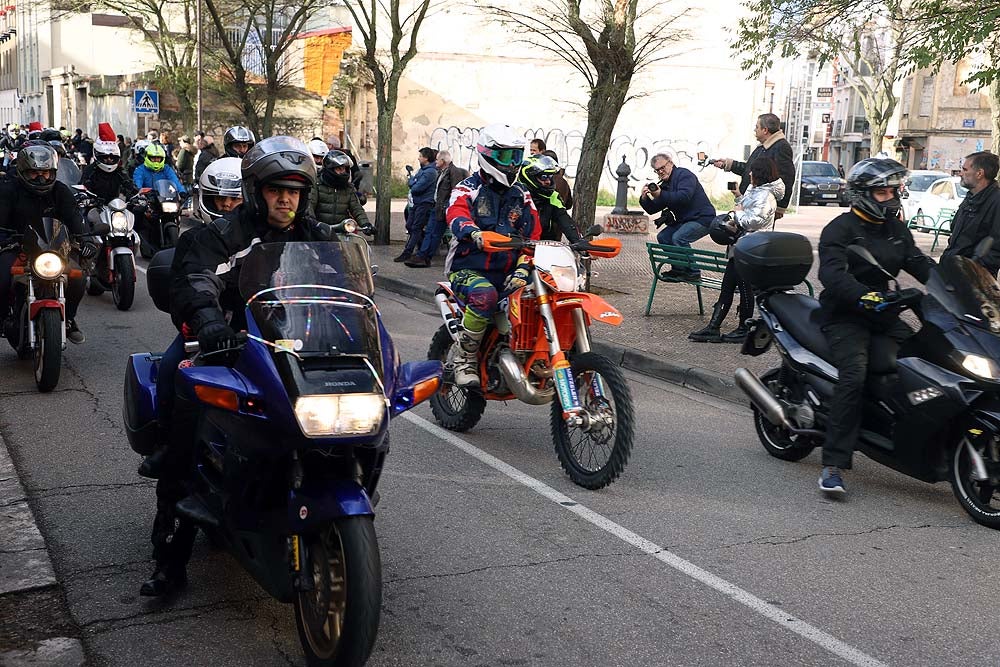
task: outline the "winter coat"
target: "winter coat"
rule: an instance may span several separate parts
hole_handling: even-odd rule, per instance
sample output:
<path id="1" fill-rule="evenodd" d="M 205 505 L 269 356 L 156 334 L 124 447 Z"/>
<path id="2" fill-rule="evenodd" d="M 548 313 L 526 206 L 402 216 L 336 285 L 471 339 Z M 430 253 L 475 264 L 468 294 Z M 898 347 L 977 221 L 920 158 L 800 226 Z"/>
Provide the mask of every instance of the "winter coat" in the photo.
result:
<path id="1" fill-rule="evenodd" d="M 11 230 L 17 234 L 23 234 L 29 225 L 39 229 L 43 217 L 53 217 L 65 225 L 73 235 L 85 234 L 86 230 L 80 210 L 76 204 L 72 190 L 62 182 L 56 181 L 50 193 L 42 195 L 29 191 L 15 178 L 8 178 L 0 183 L 0 228 Z M 0 235 L 4 235 L 8 232 L 0 231 Z"/>
<path id="2" fill-rule="evenodd" d="M 743 233 L 751 232 L 769 228 L 773 225 L 778 200 L 784 197 L 784 183 L 779 179 L 756 187 L 751 186 L 738 202 L 742 210 L 734 211 L 735 221 Z"/>
<path id="3" fill-rule="evenodd" d="M 450 201 L 452 189 L 469 176 L 467 171 L 449 162 L 446 168 L 440 171 L 436 182 L 435 215 L 437 220 L 445 220 Z"/>
<path id="4" fill-rule="evenodd" d="M 990 236 L 994 239 L 993 246 L 987 255 L 979 261 L 994 277 L 1000 269 L 1000 186 L 994 181 L 978 193 L 969 193 L 959 206 L 951 224 L 952 234 L 947 248 L 941 257 L 955 255 L 972 258 L 975 253 L 976 246 L 983 238 Z"/>
<path id="5" fill-rule="evenodd" d="M 119 197 L 127 199 L 134 195 L 138 190 L 134 183 L 128 178 L 121 166 L 111 172 L 106 172 L 99 168 L 98 163 L 90 164 L 84 171 L 82 183 L 87 189 L 95 194 L 105 203 Z"/>
<path id="6" fill-rule="evenodd" d="M 540 237 L 542 240 L 561 241 L 564 235 L 571 244 L 581 239 L 581 235 L 574 220 L 568 213 L 562 202 L 558 192 L 554 192 L 550 197 L 532 196 L 532 200 L 537 208 L 541 227 L 541 233 Z"/>
<path id="7" fill-rule="evenodd" d="M 451 228 L 453 236 L 446 264 L 446 273 L 466 269 L 471 269 L 482 273 L 495 283 L 499 282 L 515 268 L 519 253 L 512 251 L 484 253 L 470 236 L 474 231 L 492 231 L 506 235 L 516 234 L 526 238 L 539 240 L 541 229 L 537 210 L 527 190 L 520 184 L 516 183 L 500 192 L 485 181 L 479 172 L 462 181 L 452 190 L 451 201 L 447 213 L 447 221 Z"/>
<path id="8" fill-rule="evenodd" d="M 144 165 L 140 165 L 133 174 L 133 182 L 139 188 L 151 188 L 157 182 L 161 180 L 168 180 L 173 183 L 180 193 L 186 193 L 186 190 L 179 180 L 175 171 L 170 166 L 164 165 L 161 171 L 155 172 L 149 169 Z"/>
<path id="9" fill-rule="evenodd" d="M 423 204 L 434 204 L 435 200 L 435 188 L 437 180 L 437 169 L 432 161 L 425 165 L 415 174 L 409 177 L 408 182 L 414 205 Z"/>
<path id="10" fill-rule="evenodd" d="M 190 145 L 185 143 L 181 147 L 176 160 L 176 170 L 181 181 L 186 185 L 192 184 L 194 169 L 194 150 Z"/>
<path id="11" fill-rule="evenodd" d="M 194 182 L 198 182 L 202 174 L 209 164 L 219 157 L 218 149 L 214 143 L 207 146 L 200 151 L 198 155 L 194 170 Z"/>
<path id="12" fill-rule="evenodd" d="M 866 248 L 892 277 L 904 270 L 922 283 L 926 282 L 935 263 L 916 246 L 910 231 L 902 221 L 894 218 L 881 223 L 868 222 L 852 210 L 839 216 L 826 225 L 821 234 L 819 245 L 819 278 L 824 288 L 820 296 L 823 323 L 835 321 L 852 321 L 879 328 L 889 326 L 898 317 L 894 314 L 868 312 L 858 305 L 860 298 L 869 291 L 883 292 L 889 289 L 887 276 L 847 250 L 848 245 L 856 244 Z"/>
<path id="13" fill-rule="evenodd" d="M 742 176 L 739 187 L 739 193 L 745 193 L 750 187 L 750 175 L 754 161 L 761 157 L 769 157 L 775 160 L 780 178 L 784 184 L 784 196 L 778 199 L 777 204 L 778 209 L 783 212 L 787 208 L 795 179 L 795 169 L 792 149 L 783 132 L 779 130 L 768 138 L 766 142 L 756 147 L 749 157 L 746 162 L 727 160 L 725 170 Z"/>
<path id="14" fill-rule="evenodd" d="M 654 197 L 644 196 L 640 198 L 640 206 L 649 214 L 670 210 L 678 224 L 695 221 L 708 226 L 716 216 L 716 212 L 696 175 L 688 169 L 674 166 L 669 179 L 660 183 L 660 188 Z"/>
<path id="15" fill-rule="evenodd" d="M 312 202 L 316 220 L 332 225 L 338 224 L 348 217 L 354 220 L 360 225 L 366 225 L 370 224 L 368 217 L 361 204 L 352 184 L 348 183 L 338 187 L 331 186 L 320 180 L 317 187 L 313 189 Z"/>

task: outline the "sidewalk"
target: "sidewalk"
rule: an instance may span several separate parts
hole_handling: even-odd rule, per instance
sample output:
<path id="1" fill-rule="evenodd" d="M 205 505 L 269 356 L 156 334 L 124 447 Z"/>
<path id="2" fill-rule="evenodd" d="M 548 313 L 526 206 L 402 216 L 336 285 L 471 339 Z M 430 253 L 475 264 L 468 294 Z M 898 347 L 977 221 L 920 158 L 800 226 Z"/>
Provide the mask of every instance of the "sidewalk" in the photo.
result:
<path id="1" fill-rule="evenodd" d="M 595 324 L 592 330 L 596 345 L 601 345 L 603 352 L 626 368 L 736 402 L 746 402 L 744 395 L 735 386 L 732 374 L 741 365 L 759 374 L 779 364 L 779 354 L 773 349 L 758 357 L 741 356 L 739 345 L 695 343 L 688 340 L 686 335 L 705 326 L 718 291 L 702 289 L 706 315 L 698 316 L 696 289 L 690 285 L 660 283 L 649 316 L 644 315 L 652 277 L 645 244 L 656 239 L 652 231 L 648 236 L 628 234 L 613 235 L 622 241 L 623 250 L 617 258 L 594 261 L 593 289 L 623 314 L 624 322 L 619 328 Z M 372 246 L 373 262 L 379 266 L 375 281 L 380 288 L 432 302 L 436 282 L 445 280 L 443 252 L 437 257 L 429 268 L 413 269 L 391 260 L 401 252 L 405 237 L 402 215 L 404 201 L 394 201 L 390 246 Z M 838 207 L 812 207 L 778 221 L 777 229 L 804 234 L 812 241 L 815 252 L 823 225 L 844 211 Z M 928 234 L 915 233 L 916 242 L 925 252 L 929 252 L 932 239 Z M 735 304 L 723 328 L 723 333 L 736 327 L 737 318 Z M 721 248 L 705 236 L 694 247 L 717 250 Z M 821 286 L 816 276 L 816 262 L 809 277 L 818 295 Z M 597 219 L 601 221 L 610 208 L 599 208 Z M 935 259 L 943 249 L 939 244 Z"/>

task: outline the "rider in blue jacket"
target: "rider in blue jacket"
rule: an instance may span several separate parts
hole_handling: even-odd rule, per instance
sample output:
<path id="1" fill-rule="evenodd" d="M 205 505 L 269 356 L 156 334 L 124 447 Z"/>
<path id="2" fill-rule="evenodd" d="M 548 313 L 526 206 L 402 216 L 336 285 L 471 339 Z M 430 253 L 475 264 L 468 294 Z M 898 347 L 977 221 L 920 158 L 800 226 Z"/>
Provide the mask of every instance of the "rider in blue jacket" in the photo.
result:
<path id="1" fill-rule="evenodd" d="M 133 174 L 133 181 L 138 188 L 151 188 L 158 181 L 165 179 L 171 181 L 181 194 L 186 194 L 186 191 L 173 168 L 166 164 L 166 156 L 165 149 L 158 144 L 152 144 L 147 147 L 143 164 L 138 167 Z"/>

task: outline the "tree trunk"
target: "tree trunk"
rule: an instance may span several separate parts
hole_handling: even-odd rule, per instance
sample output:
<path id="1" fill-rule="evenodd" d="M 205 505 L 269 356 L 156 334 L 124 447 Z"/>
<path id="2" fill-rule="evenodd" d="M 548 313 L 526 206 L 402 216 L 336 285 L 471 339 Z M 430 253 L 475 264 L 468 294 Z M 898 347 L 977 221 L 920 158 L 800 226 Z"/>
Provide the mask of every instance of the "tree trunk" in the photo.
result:
<path id="1" fill-rule="evenodd" d="M 378 142 L 375 174 L 374 174 L 376 197 L 375 223 L 376 231 L 374 240 L 376 245 L 387 245 L 390 241 L 391 207 L 391 196 L 390 187 L 392 172 L 392 128 L 396 105 L 396 97 L 389 97 L 385 99 L 379 99 L 377 112 Z"/>
<path id="2" fill-rule="evenodd" d="M 630 79 L 615 79 L 609 74 L 600 76 L 588 102 L 587 121 L 573 192 L 574 203 L 573 216 L 579 228 L 583 230 L 594 224 L 596 213 L 596 200 L 608 150 L 616 123 L 630 85 Z"/>
<path id="3" fill-rule="evenodd" d="M 869 120 L 871 137 L 870 142 L 870 154 L 873 158 L 879 152 L 883 150 L 883 145 L 888 122 L 884 120 Z"/>

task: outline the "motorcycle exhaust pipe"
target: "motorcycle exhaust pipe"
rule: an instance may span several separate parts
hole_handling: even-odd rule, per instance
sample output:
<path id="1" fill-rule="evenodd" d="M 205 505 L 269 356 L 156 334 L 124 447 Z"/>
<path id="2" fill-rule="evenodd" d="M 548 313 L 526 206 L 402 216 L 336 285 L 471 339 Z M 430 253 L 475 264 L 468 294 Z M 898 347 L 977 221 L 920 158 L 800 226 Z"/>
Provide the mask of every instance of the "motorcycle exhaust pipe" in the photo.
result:
<path id="1" fill-rule="evenodd" d="M 521 401 L 530 405 L 543 405 L 551 402 L 554 395 L 554 389 L 550 382 L 549 388 L 540 391 L 531 384 L 525 375 L 520 364 L 509 349 L 504 349 L 498 356 L 498 367 L 508 388 Z"/>
<path id="2" fill-rule="evenodd" d="M 748 397 L 751 401 L 773 425 L 785 427 L 790 430 L 794 428 L 790 423 L 783 407 L 753 372 L 743 368 L 739 368 L 735 371 L 734 378 L 737 385 Z"/>
<path id="3" fill-rule="evenodd" d="M 462 329 L 462 324 L 457 315 L 454 313 L 448 300 L 447 294 L 439 291 L 435 295 L 434 300 L 447 327 L 449 332 L 456 343 L 458 342 L 459 334 Z"/>

